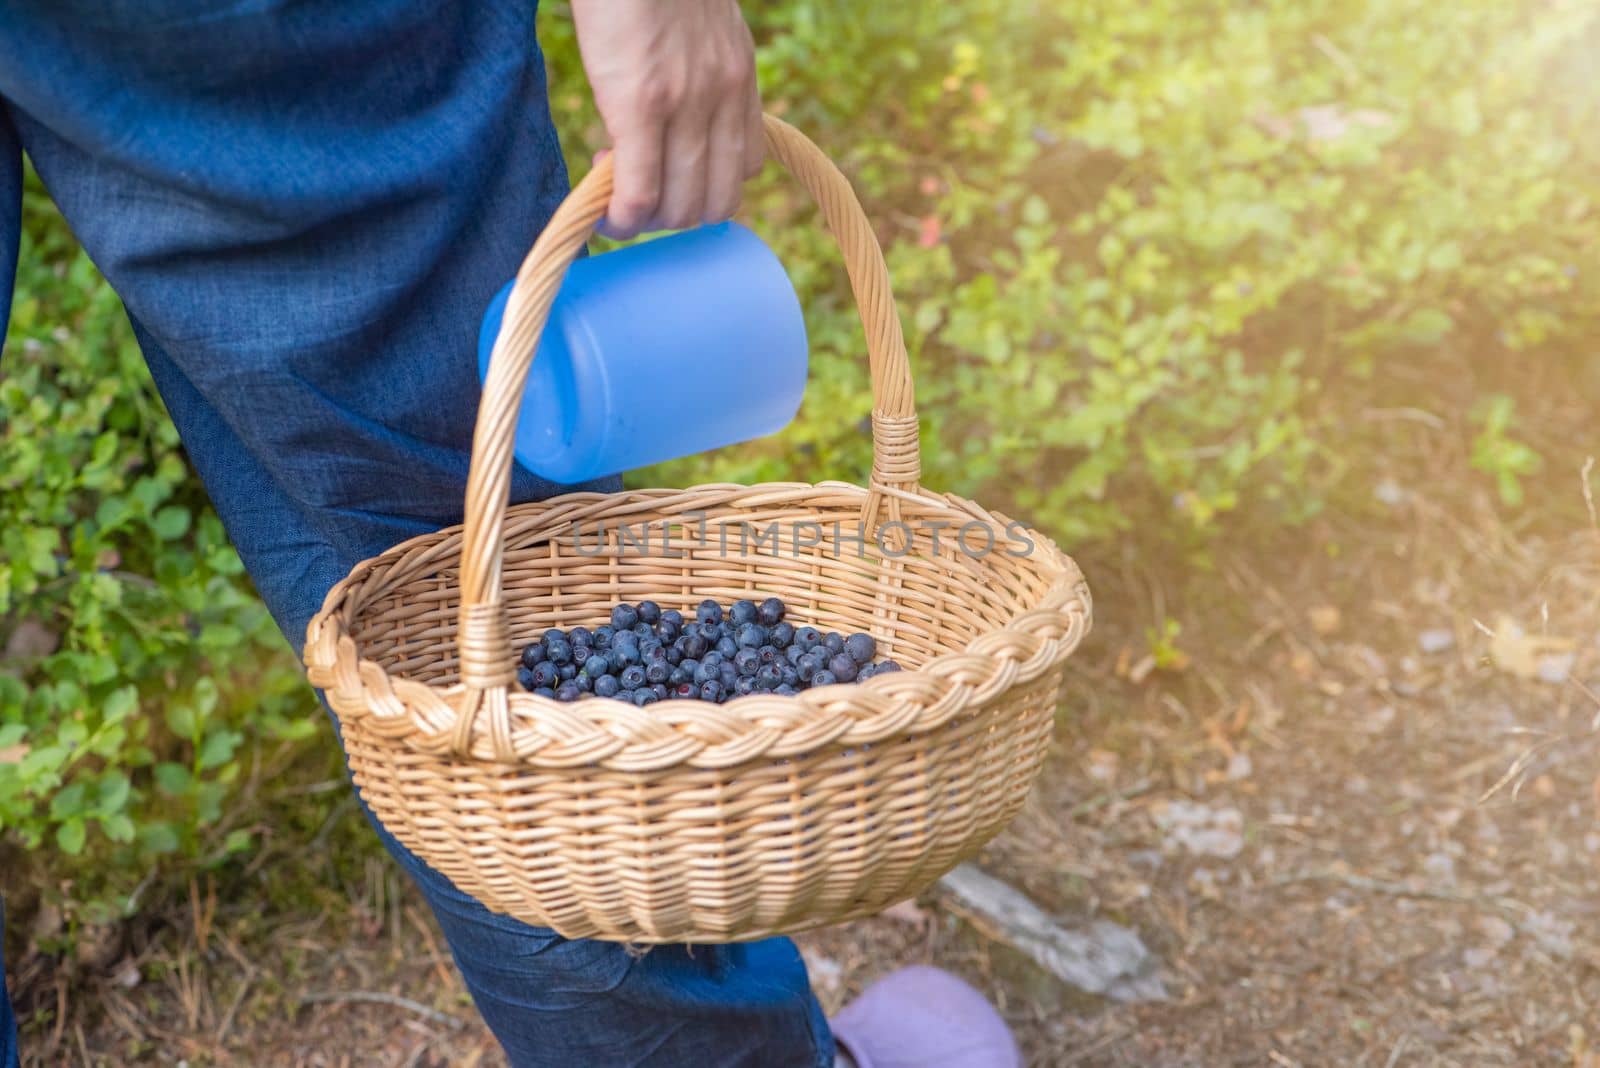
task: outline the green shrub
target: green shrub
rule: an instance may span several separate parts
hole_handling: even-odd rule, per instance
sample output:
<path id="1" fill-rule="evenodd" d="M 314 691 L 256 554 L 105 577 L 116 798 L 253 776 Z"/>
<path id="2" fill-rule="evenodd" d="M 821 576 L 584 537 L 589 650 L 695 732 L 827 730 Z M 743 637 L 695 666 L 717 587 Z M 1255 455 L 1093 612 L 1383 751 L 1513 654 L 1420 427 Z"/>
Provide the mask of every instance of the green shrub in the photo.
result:
<path id="1" fill-rule="evenodd" d="M 314 705 L 278 631 L 258 601 L 186 461 L 117 301 L 61 224 L 36 184 L 26 196 L 22 264 L 0 382 L 0 643 L 8 652 L 0 667 L 0 814 L 7 881 L 39 873 L 15 861 L 16 850 L 43 849 L 67 914 L 102 920 L 162 861 L 211 862 L 250 844 L 247 831 L 214 834 L 243 771 L 262 748 L 306 736 L 318 726 Z"/>
<path id="2" fill-rule="evenodd" d="M 885 241 L 917 373 L 928 484 L 1004 503 L 1075 546 L 1125 530 L 1134 516 L 1168 515 L 1161 536 L 1207 532 L 1244 501 L 1290 520 L 1317 505 L 1342 428 L 1320 400 L 1327 382 L 1381 373 L 1385 361 L 1424 363 L 1454 377 L 1462 362 L 1576 356 L 1597 322 L 1600 260 L 1589 241 L 1599 194 L 1588 67 L 1600 30 L 1593 5 L 1561 4 L 1535 14 L 1494 0 L 1243 4 L 1205 0 L 1065 4 L 975 0 L 954 4 L 862 4 L 816 0 L 755 7 L 766 101 L 814 136 L 851 175 Z M 669 465 L 642 480 L 863 477 L 869 461 L 859 422 L 869 409 L 861 346 L 833 254 L 780 175 L 768 174 L 747 199 L 750 216 L 795 272 L 816 341 L 813 382 L 800 422 L 774 442 Z M 571 126 L 588 119 L 578 70 L 557 45 L 556 104 Z"/>

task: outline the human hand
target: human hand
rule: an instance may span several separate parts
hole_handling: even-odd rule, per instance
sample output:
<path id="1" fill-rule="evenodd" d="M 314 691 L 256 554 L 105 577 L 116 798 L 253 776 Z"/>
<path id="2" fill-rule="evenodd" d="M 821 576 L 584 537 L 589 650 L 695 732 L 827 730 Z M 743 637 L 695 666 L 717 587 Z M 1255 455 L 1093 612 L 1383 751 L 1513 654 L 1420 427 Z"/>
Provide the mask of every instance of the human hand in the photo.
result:
<path id="1" fill-rule="evenodd" d="M 743 181 L 760 169 L 765 153 L 761 103 L 756 83 L 753 42 L 736 0 L 573 0 L 572 7 L 581 56 L 614 153 L 614 186 L 602 231 L 610 237 L 627 238 L 649 229 L 683 229 L 730 218 L 739 206 Z"/>

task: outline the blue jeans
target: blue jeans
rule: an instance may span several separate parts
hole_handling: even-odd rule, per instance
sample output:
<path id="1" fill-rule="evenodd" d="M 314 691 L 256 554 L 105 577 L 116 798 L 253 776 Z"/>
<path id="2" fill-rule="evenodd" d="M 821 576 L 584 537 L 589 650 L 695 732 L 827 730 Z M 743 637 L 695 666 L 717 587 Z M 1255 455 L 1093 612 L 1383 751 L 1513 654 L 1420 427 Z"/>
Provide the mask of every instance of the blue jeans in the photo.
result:
<path id="1" fill-rule="evenodd" d="M 483 307 L 515 269 L 568 187 L 548 108 L 532 0 L 353 0 L 307 4 L 270 0 L 14 0 L 0 8 L 0 324 L 7 314 L 15 264 L 23 148 L 88 252 L 123 299 L 159 389 L 222 519 L 273 615 L 296 649 L 326 590 L 357 562 L 413 535 L 459 521 L 476 398 L 475 333 Z M 378 829 L 379 837 L 428 898 L 476 1004 L 517 1067 L 831 1066 L 832 1040 L 797 950 L 787 939 L 717 947 L 661 947 L 637 959 L 615 944 L 572 940 L 490 913 Z M 15 1022 L 0 995 L 0 1065 L 15 1064 Z M 516 501 L 546 497 L 558 489 L 519 469 L 512 485 Z"/>

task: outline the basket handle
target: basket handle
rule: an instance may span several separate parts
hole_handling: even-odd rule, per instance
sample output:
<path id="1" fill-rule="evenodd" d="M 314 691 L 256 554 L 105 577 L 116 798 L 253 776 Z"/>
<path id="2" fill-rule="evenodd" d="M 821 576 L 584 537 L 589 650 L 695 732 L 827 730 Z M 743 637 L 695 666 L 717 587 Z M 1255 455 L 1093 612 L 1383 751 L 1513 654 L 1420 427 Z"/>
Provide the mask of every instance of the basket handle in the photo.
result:
<path id="1" fill-rule="evenodd" d="M 582 179 L 561 204 L 518 271 L 492 352 L 476 423 L 466 495 L 460 583 L 461 599 L 458 638 L 460 677 L 469 694 L 457 723 L 458 752 L 467 744 L 481 693 L 505 689 L 515 678 L 508 650 L 511 643 L 502 605 L 502 530 L 510 489 L 514 433 L 526 380 L 538 342 L 563 277 L 605 212 L 612 192 L 612 157 L 607 155 Z M 900 494 L 915 493 L 920 479 L 919 438 L 909 363 L 882 249 L 848 181 L 828 157 L 803 134 L 779 118 L 764 116 L 767 151 L 789 169 L 815 200 L 841 250 L 866 334 L 874 402 L 872 418 L 874 462 L 862 519 L 867 530 L 898 519 Z"/>

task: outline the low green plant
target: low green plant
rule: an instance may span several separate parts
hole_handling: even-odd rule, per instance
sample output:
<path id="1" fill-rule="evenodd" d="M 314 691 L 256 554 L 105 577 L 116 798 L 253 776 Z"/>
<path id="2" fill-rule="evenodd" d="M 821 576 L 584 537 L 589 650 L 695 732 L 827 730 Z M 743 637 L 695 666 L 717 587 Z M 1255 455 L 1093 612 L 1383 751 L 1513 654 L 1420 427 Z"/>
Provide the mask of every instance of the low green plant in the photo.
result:
<path id="1" fill-rule="evenodd" d="M 0 844 L 14 859 L 0 865 L 0 889 L 42 869 L 15 861 L 19 850 L 50 858 L 50 890 L 69 914 L 98 920 L 115 913 L 146 874 L 163 863 L 207 863 L 250 845 L 246 830 L 217 834 L 231 793 L 262 747 L 292 743 L 316 730 L 315 704 L 185 460 L 118 303 L 30 178 L 25 209 L 25 245 L 0 384 L 0 682 Z"/>
<path id="2" fill-rule="evenodd" d="M 1512 437 L 1510 433 L 1515 421 L 1515 401 L 1505 394 L 1494 394 L 1482 400 L 1474 414 L 1479 429 L 1473 438 L 1470 461 L 1473 468 L 1493 478 L 1501 502 L 1510 508 L 1520 507 L 1524 498 L 1522 479 L 1537 472 L 1542 467 L 1542 458 L 1531 446 Z"/>
<path id="3" fill-rule="evenodd" d="M 1316 510 L 1340 468 L 1340 385 L 1419 365 L 1454 378 L 1464 365 L 1540 359 L 1575 361 L 1600 314 L 1600 255 L 1581 236 L 1592 226 L 1600 188 L 1584 64 L 1600 37 L 1600 11 L 1564 3 L 1538 14 L 1491 0 L 1248 4 L 1206 0 L 1064 4 L 986 0 L 934 5 L 807 0 L 753 8 L 766 103 L 813 135 L 853 179 L 885 244 L 918 378 L 928 484 L 1005 504 L 1076 547 L 1141 526 L 1156 538 L 1204 540 L 1238 511 L 1289 522 Z M 747 195 L 747 214 L 792 269 L 813 333 L 813 377 L 801 419 L 775 441 L 669 464 L 639 481 L 863 477 L 869 462 L 862 421 L 870 407 L 860 340 L 834 252 L 786 178 L 769 171 Z M 598 136 L 567 39 L 553 35 L 556 104 L 581 171 Z"/>

